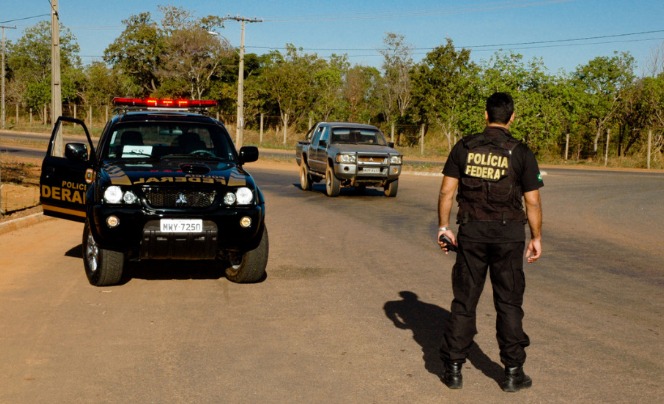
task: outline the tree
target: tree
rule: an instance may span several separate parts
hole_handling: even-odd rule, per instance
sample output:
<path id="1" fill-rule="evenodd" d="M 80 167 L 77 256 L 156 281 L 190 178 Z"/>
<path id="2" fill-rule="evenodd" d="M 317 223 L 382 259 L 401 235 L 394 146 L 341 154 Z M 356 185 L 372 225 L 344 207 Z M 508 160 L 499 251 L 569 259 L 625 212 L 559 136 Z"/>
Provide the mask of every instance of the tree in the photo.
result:
<path id="1" fill-rule="evenodd" d="M 312 106 L 312 112 L 321 120 L 327 121 L 333 116 L 339 117 L 342 110 L 343 102 L 343 73 L 348 70 L 348 65 L 347 58 L 343 56 L 332 55 L 330 62 L 320 59 L 316 60 L 315 64 L 313 82 L 316 95 L 315 103 Z"/>
<path id="2" fill-rule="evenodd" d="M 592 60 L 587 64 L 578 68 L 574 74 L 573 84 L 586 94 L 588 104 L 585 109 L 588 113 L 587 122 L 589 126 L 594 128 L 593 153 L 597 154 L 599 138 L 615 116 L 619 103 L 620 98 L 623 93 L 634 80 L 634 58 L 628 53 L 616 53 L 611 57 L 598 57 Z"/>
<path id="3" fill-rule="evenodd" d="M 452 138 L 461 128 L 464 114 L 474 109 L 477 98 L 475 94 L 477 87 L 471 84 L 477 73 L 476 65 L 470 61 L 470 50 L 455 51 L 452 40 L 448 38 L 446 44 L 435 48 L 427 54 L 423 61 L 415 67 L 412 80 L 413 86 L 413 96 L 423 122 L 433 122 L 441 129 L 448 142 L 448 148 L 452 148 Z"/>
<path id="4" fill-rule="evenodd" d="M 654 48 L 651 54 L 651 57 L 648 63 L 647 70 L 647 75 L 654 77 L 659 75 L 664 74 L 664 41 L 658 47 Z"/>
<path id="5" fill-rule="evenodd" d="M 356 65 L 346 70 L 345 79 L 343 85 L 343 92 L 347 107 L 347 120 L 355 122 L 371 122 L 380 112 L 380 102 L 378 88 L 381 82 L 380 72 L 376 68 Z"/>
<path id="6" fill-rule="evenodd" d="M 548 74 L 541 58 L 534 58 L 529 61 L 524 61 L 522 55 L 511 52 L 507 53 L 497 52 L 492 57 L 484 66 L 482 74 L 483 99 L 496 91 L 505 91 L 511 93 L 514 99 L 517 121 L 511 128 L 511 133 L 517 138 L 525 141 L 534 152 L 538 154 L 545 151 L 551 152 L 560 141 L 561 135 L 569 131 L 572 124 L 575 120 L 574 116 L 579 111 L 578 104 L 578 93 L 569 91 L 569 86 L 567 81 Z"/>
<path id="7" fill-rule="evenodd" d="M 157 75 L 162 85 L 157 92 L 166 96 L 200 98 L 209 93 L 212 86 L 213 77 L 220 75 L 224 58 L 234 51 L 227 40 L 223 38 L 219 39 L 216 34 L 212 34 L 211 30 L 223 26 L 222 18 L 211 16 L 200 19 L 194 19 L 189 12 L 183 9 L 171 6 L 165 7 L 159 6 L 164 15 L 162 22 L 162 31 L 167 58 L 162 58 L 162 63 L 157 71 Z"/>
<path id="8" fill-rule="evenodd" d="M 51 32 L 50 23 L 42 21 L 33 26 L 26 29 L 24 34 L 16 43 L 8 46 L 7 64 L 11 74 L 12 80 L 10 92 L 16 102 L 21 102 L 41 113 L 43 105 L 51 103 Z M 64 102 L 72 102 L 76 100 L 81 82 L 81 62 L 78 55 L 79 47 L 73 34 L 66 27 L 60 26 L 60 35 L 62 95 Z"/>
<path id="9" fill-rule="evenodd" d="M 621 129 L 619 133 L 618 148 L 618 155 L 625 155 L 629 152 L 631 147 L 644 137 L 644 135 L 650 130 L 661 133 L 664 129 L 664 73 L 656 77 L 645 77 L 639 80 L 632 86 L 625 91 L 621 101 L 620 113 L 621 117 Z"/>
<path id="10" fill-rule="evenodd" d="M 257 82 L 251 85 L 252 95 L 256 96 L 257 92 L 271 98 L 278 108 L 283 124 L 296 125 L 302 129 L 307 129 L 307 115 L 313 109 L 317 108 L 316 104 L 321 100 L 322 104 L 319 108 L 319 112 L 330 114 L 327 98 L 334 97 L 326 92 L 332 91 L 337 92 L 339 87 L 329 86 L 330 82 L 336 82 L 340 85 L 338 68 L 333 68 L 329 71 L 330 66 L 315 54 L 302 54 L 291 44 L 287 44 L 285 56 L 278 51 L 272 51 L 264 61 L 260 76 L 256 77 Z M 288 122 L 285 121 L 288 115 Z"/>
<path id="11" fill-rule="evenodd" d="M 86 79 L 81 88 L 82 98 L 86 104 L 95 105 L 108 105 L 114 96 L 121 93 L 121 84 L 116 72 L 109 68 L 105 63 L 97 61 L 92 63 L 85 68 L 85 75 Z"/>
<path id="12" fill-rule="evenodd" d="M 194 19 L 189 11 L 174 6 L 159 6 L 163 16 L 160 24 L 154 21 L 149 13 L 145 12 L 131 17 L 123 22 L 127 27 L 120 36 L 105 50 L 104 60 L 115 68 L 119 76 L 124 78 L 124 90 L 127 95 L 200 98 L 211 92 L 215 78 L 222 75 L 223 62 L 233 50 L 229 43 L 223 36 L 218 38 L 209 32 L 214 29 L 223 27 L 223 21 L 220 17 L 210 16 Z"/>
<path id="13" fill-rule="evenodd" d="M 412 53 L 412 47 L 406 43 L 403 35 L 392 33 L 387 33 L 384 41 L 386 48 L 379 51 L 384 56 L 383 68 L 384 76 L 382 93 L 383 103 L 383 109 L 387 123 L 394 123 L 405 116 L 412 99 L 412 95 L 411 91 L 412 87 L 410 75 L 413 66 Z"/>
<path id="14" fill-rule="evenodd" d="M 144 12 L 122 21 L 126 27 L 122 34 L 104 50 L 104 61 L 115 68 L 118 74 L 128 79 L 123 88 L 125 95 L 143 97 L 155 94 L 159 88 L 160 82 L 157 73 L 160 69 L 165 50 L 164 38 L 159 27 L 152 19 L 150 13 Z"/>

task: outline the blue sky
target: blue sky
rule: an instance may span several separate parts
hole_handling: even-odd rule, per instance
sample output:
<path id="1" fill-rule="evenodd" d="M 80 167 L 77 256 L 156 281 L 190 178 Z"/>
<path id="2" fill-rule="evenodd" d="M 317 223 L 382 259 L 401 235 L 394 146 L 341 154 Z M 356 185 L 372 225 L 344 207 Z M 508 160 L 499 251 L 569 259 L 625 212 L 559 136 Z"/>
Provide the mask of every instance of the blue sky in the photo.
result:
<path id="1" fill-rule="evenodd" d="M 380 67 L 383 59 L 378 50 L 384 47 L 383 39 L 388 31 L 400 34 L 413 49 L 413 59 L 417 62 L 431 49 L 444 43 L 447 37 L 451 38 L 457 48 L 469 48 L 474 61 L 488 60 L 498 50 L 510 50 L 523 55 L 525 59 L 542 58 L 549 73 L 568 72 L 598 56 L 612 56 L 615 51 L 629 51 L 637 61 L 637 74 L 643 74 L 651 61 L 653 52 L 664 47 L 664 0 L 624 1 L 608 0 L 487 0 L 448 1 L 442 0 L 348 0 L 326 1 L 287 0 L 252 1 L 200 0 L 190 1 L 168 0 L 59 0 L 61 22 L 73 32 L 78 41 L 84 63 L 100 60 L 104 50 L 124 29 L 122 21 L 132 15 L 147 11 L 158 21 L 161 17 L 157 5 L 173 5 L 189 10 L 196 17 L 211 15 L 257 18 L 264 21 L 246 25 L 245 42 L 247 52 L 262 54 L 273 49 L 282 49 L 289 43 L 326 59 L 331 53 L 347 54 L 351 63 Z M 24 29 L 42 20 L 49 20 L 50 0 L 1 0 L 0 5 L 0 24 L 18 28 L 5 30 L 6 39 L 14 41 L 22 35 Z M 221 33 L 236 47 L 240 42 L 240 22 L 228 21 Z"/>

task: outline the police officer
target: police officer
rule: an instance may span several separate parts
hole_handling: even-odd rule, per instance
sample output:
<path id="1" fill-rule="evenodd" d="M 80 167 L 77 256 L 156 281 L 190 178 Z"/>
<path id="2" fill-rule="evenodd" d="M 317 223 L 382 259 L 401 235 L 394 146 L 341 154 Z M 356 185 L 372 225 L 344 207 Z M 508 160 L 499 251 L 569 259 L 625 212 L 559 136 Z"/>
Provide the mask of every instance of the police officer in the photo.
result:
<path id="1" fill-rule="evenodd" d="M 440 239 L 445 235 L 458 250 L 452 274 L 453 299 L 450 318 L 446 324 L 440 354 L 445 366 L 443 381 L 450 389 L 462 388 L 462 369 L 476 333 L 476 309 L 488 271 L 491 279 L 495 309 L 497 313 L 496 326 L 501 361 L 505 367 L 505 379 L 500 384 L 504 391 L 513 392 L 531 386 L 532 382 L 523 370 L 529 338 L 522 328 L 523 311 L 522 307 L 525 285 L 523 266 L 523 251 L 528 262 L 533 264 L 541 255 L 541 233 L 542 213 L 539 189 L 543 184 L 536 159 L 528 147 L 510 135 L 509 128 L 514 119 L 514 103 L 510 94 L 498 92 L 487 98 L 485 116 L 487 123 L 484 132 L 464 137 L 453 148 L 443 170 L 444 176 L 440 190 L 438 212 L 439 219 L 438 242 L 443 251 L 453 248 Z M 455 192 L 457 192 L 458 212 L 457 217 L 458 235 L 451 230 L 449 221 Z M 530 226 L 530 239 L 526 248 L 525 222 Z"/>

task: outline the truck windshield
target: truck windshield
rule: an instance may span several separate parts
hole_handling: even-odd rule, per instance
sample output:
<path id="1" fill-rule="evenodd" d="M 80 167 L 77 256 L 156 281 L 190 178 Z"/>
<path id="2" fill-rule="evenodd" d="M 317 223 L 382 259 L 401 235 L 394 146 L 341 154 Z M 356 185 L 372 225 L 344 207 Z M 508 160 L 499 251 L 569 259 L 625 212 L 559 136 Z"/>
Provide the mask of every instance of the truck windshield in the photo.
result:
<path id="1" fill-rule="evenodd" d="M 165 157 L 188 157 L 193 156 L 223 160 L 235 160 L 234 149 L 227 133 L 220 127 L 213 125 L 154 122 L 142 122 L 116 126 L 107 141 L 102 147 L 102 159 L 157 159 Z"/>
<path id="2" fill-rule="evenodd" d="M 386 144 L 386 140 L 380 131 L 371 129 L 349 128 L 335 128 L 332 130 L 331 143 L 367 144 L 385 146 Z"/>

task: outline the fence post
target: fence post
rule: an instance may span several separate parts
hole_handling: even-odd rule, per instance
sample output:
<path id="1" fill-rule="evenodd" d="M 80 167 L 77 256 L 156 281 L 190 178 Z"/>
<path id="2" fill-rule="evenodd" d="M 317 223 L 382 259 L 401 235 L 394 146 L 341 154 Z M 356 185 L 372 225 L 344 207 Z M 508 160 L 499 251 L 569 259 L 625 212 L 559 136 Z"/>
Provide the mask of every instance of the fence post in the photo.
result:
<path id="1" fill-rule="evenodd" d="M 287 137 L 288 119 L 288 114 L 284 114 L 284 118 L 283 137 L 283 144 L 286 145 L 287 143 Z"/>
<path id="2" fill-rule="evenodd" d="M 390 139 L 391 137 L 391 142 L 394 142 L 395 128 L 395 124 L 396 123 L 392 122 L 391 127 L 391 134 Z"/>
<path id="3" fill-rule="evenodd" d="M 652 138 L 652 130 L 649 130 L 648 133 L 647 153 L 647 169 L 650 169 L 651 156 Z"/>
<path id="4" fill-rule="evenodd" d="M 610 129 L 607 129 L 606 145 L 605 150 L 605 168 L 608 164 L 608 153 L 609 147 L 610 133 Z"/>
<path id="5" fill-rule="evenodd" d="M 260 115 L 260 119 L 259 138 L 259 145 L 262 145 L 263 140 L 264 128 L 264 113 L 261 113 Z"/>
<path id="6" fill-rule="evenodd" d="M 570 136 L 568 132 L 566 135 L 565 151 L 564 160 L 567 161 L 568 159 L 569 144 L 569 140 Z"/>
<path id="7" fill-rule="evenodd" d="M 424 124 L 421 124 L 420 135 L 420 141 L 421 155 L 424 155 L 424 136 L 425 128 Z"/>

